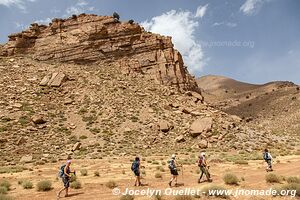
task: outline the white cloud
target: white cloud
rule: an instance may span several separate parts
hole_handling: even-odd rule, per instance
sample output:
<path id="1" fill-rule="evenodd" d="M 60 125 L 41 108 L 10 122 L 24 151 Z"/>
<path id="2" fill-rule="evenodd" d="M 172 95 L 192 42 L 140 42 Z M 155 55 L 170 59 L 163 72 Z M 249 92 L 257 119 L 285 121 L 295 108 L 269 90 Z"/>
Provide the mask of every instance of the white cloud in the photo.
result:
<path id="1" fill-rule="evenodd" d="M 87 11 L 93 11 L 94 9 L 94 7 L 90 7 L 88 6 L 88 2 L 87 2 L 84 0 L 78 0 L 76 4 L 67 8 L 66 11 L 66 15 L 63 17 L 66 17 L 74 14 L 78 15 Z"/>
<path id="2" fill-rule="evenodd" d="M 34 2 L 37 0 L 0 0 L 0 5 L 2 5 L 8 7 L 14 6 L 19 8 L 20 9 L 25 10 L 26 8 L 25 6 L 26 2 Z"/>
<path id="3" fill-rule="evenodd" d="M 240 11 L 241 11 L 246 15 L 250 16 L 251 15 L 257 14 L 260 9 L 265 2 L 269 2 L 271 0 L 246 0 L 242 6 L 240 7 Z"/>
<path id="4" fill-rule="evenodd" d="M 200 17 L 201 18 L 205 15 L 208 5 L 207 3 L 205 6 L 200 6 L 198 7 L 196 12 L 195 17 Z"/>
<path id="5" fill-rule="evenodd" d="M 220 26 L 225 25 L 223 26 L 231 27 L 232 28 L 237 26 L 237 23 L 229 22 L 216 22 L 211 26 Z"/>
<path id="6" fill-rule="evenodd" d="M 159 16 L 153 17 L 150 21 L 146 21 L 141 23 L 144 28 L 148 31 L 161 34 L 163 35 L 172 36 L 172 40 L 176 49 L 178 49 L 182 55 L 185 63 L 189 68 L 190 72 L 197 72 L 202 70 L 205 64 L 203 51 L 201 47 L 200 42 L 196 40 L 195 33 L 198 26 L 198 22 L 196 20 L 196 15 L 189 11 L 178 11 L 172 10 Z"/>

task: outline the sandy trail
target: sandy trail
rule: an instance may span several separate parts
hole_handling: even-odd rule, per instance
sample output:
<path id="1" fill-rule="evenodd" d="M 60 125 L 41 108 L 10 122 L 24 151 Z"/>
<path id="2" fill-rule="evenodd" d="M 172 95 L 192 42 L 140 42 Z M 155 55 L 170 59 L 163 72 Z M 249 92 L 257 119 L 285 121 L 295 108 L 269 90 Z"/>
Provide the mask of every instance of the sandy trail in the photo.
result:
<path id="1" fill-rule="evenodd" d="M 105 160 L 75 160 L 73 167 L 77 170 L 78 178 L 82 183 L 82 189 L 75 190 L 71 189 L 70 193 L 71 197 L 60 199 L 81 200 L 88 200 L 99 199 L 103 200 L 110 199 L 120 199 L 120 196 L 116 196 L 112 195 L 112 190 L 105 186 L 106 182 L 113 179 L 118 185 L 118 187 L 122 193 L 128 188 L 133 189 L 155 189 L 164 190 L 169 187 L 167 184 L 170 177 L 167 166 L 164 166 L 166 172 L 159 172 L 163 175 L 161 179 L 154 178 L 154 174 L 158 172 L 155 165 L 144 162 L 146 169 L 146 175 L 142 181 L 148 185 L 141 187 L 133 187 L 134 179 L 130 170 L 130 164 L 126 158 L 121 158 L 124 165 L 118 163 Z M 250 189 L 268 189 L 274 185 L 266 183 L 265 178 L 266 173 L 265 168 L 265 163 L 262 161 L 249 161 L 249 165 L 238 165 L 230 163 L 211 163 L 211 167 L 210 171 L 213 179 L 213 183 L 204 182 L 200 184 L 197 183 L 198 174 L 196 174 L 197 165 L 184 165 L 184 178 L 180 171 L 179 182 L 184 184 L 184 186 L 173 188 L 174 189 L 182 189 L 189 188 L 200 189 L 211 184 L 215 184 L 224 186 L 228 189 L 235 189 L 239 188 Z M 43 166 L 39 166 L 32 171 L 26 171 L 14 174 L 2 174 L 2 177 L 8 178 L 12 184 L 12 190 L 9 194 L 19 200 L 41 200 L 56 199 L 56 193 L 62 186 L 61 180 L 56 180 L 57 169 L 60 163 L 48 164 Z M 291 156 L 279 158 L 280 162 L 274 164 L 275 174 L 283 176 L 300 176 L 300 156 Z M 37 192 L 35 188 L 30 190 L 24 190 L 17 182 L 21 179 L 29 179 L 35 184 L 40 180 L 48 179 L 52 181 L 53 185 L 53 190 L 46 192 Z M 240 178 L 242 177 L 246 180 L 240 182 L 239 186 L 225 186 L 222 177 L 227 171 L 235 174 Z M 88 169 L 88 176 L 81 176 L 79 172 L 83 168 Z M 252 199 L 255 197 L 239 197 L 237 198 L 231 197 L 231 199 Z M 150 197 L 136 196 L 135 199 L 151 199 Z M 94 177 L 94 171 L 100 171 L 100 177 Z M 271 199 L 271 197 L 260 197 L 257 199 Z M 170 197 L 165 197 L 165 199 L 173 199 Z M 292 199 L 290 197 L 286 199 Z"/>

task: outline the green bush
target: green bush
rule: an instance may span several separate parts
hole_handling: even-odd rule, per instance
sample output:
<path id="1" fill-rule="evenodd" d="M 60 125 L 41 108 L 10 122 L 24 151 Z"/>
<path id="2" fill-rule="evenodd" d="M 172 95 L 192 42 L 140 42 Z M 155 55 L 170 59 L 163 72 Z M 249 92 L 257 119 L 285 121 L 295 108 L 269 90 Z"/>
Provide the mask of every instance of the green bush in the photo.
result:
<path id="1" fill-rule="evenodd" d="M 2 186 L 0 186 L 0 194 L 7 194 L 8 191 L 6 187 Z"/>
<path id="2" fill-rule="evenodd" d="M 74 189 L 79 189 L 83 186 L 81 186 L 81 182 L 77 181 L 72 182 L 70 183 L 70 187 Z"/>
<path id="3" fill-rule="evenodd" d="M 81 175 L 83 176 L 87 176 L 88 175 L 88 171 L 85 169 L 81 169 L 83 170 L 80 170 Z"/>
<path id="4" fill-rule="evenodd" d="M 231 173 L 228 173 L 224 175 L 223 178 L 224 182 L 229 185 L 238 185 L 239 180 L 236 175 Z"/>
<path id="5" fill-rule="evenodd" d="M 112 180 L 111 180 L 106 183 L 106 187 L 110 188 L 111 189 L 118 187 L 117 186 L 116 182 Z"/>
<path id="6" fill-rule="evenodd" d="M 126 194 L 128 195 L 124 195 L 119 199 L 122 200 L 134 200 L 134 196 L 130 195 Z"/>
<path id="7" fill-rule="evenodd" d="M 37 191 L 48 191 L 52 189 L 52 185 L 51 181 L 47 180 L 44 180 L 37 183 Z"/>
<path id="8" fill-rule="evenodd" d="M 6 180 L 5 179 L 1 181 L 0 182 L 0 187 L 5 187 L 7 190 L 8 192 L 10 189 L 11 184 Z"/>
<path id="9" fill-rule="evenodd" d="M 267 173 L 265 177 L 266 181 L 266 182 L 271 183 L 280 183 L 281 181 L 280 177 L 273 173 L 268 173 L 268 175 Z"/>
<path id="10" fill-rule="evenodd" d="M 23 182 L 22 180 L 22 187 L 25 189 L 32 189 L 33 187 L 33 183 L 28 180 L 24 180 Z"/>

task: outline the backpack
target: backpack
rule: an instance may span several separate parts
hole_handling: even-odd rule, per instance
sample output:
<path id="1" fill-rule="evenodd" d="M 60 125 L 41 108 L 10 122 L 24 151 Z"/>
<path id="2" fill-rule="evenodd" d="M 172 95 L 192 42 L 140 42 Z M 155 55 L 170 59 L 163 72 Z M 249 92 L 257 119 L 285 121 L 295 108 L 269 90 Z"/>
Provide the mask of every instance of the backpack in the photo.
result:
<path id="1" fill-rule="evenodd" d="M 199 167 L 203 166 L 204 162 L 203 164 L 203 156 L 201 156 L 198 161 L 198 167 Z"/>
<path id="2" fill-rule="evenodd" d="M 264 152 L 263 155 L 263 159 L 267 161 L 268 160 L 270 160 L 269 153 L 268 152 Z"/>
<path id="3" fill-rule="evenodd" d="M 137 171 L 138 169 L 138 162 L 136 161 L 135 160 L 132 164 L 131 169 L 133 172 Z"/>
<path id="4" fill-rule="evenodd" d="M 175 168 L 174 160 L 172 159 L 168 161 L 169 165 L 168 166 L 170 170 L 174 170 Z"/>
<path id="5" fill-rule="evenodd" d="M 64 174 L 64 169 L 66 166 L 66 164 L 63 164 L 60 168 L 58 175 L 58 177 L 63 178 Z"/>

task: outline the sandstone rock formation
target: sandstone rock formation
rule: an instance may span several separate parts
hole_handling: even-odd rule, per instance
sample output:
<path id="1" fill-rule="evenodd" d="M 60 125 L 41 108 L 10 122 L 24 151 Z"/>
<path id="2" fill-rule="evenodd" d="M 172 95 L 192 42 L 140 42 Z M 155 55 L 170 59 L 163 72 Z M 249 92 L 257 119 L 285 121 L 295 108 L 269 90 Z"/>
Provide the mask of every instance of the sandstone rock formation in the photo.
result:
<path id="1" fill-rule="evenodd" d="M 198 119 L 192 123 L 190 129 L 191 129 L 191 133 L 190 131 L 192 137 L 196 137 L 200 135 L 200 134 L 211 130 L 213 122 L 213 119 L 210 117 L 204 117 L 206 118 L 202 118 Z"/>
<path id="2" fill-rule="evenodd" d="M 82 14 L 78 16 L 74 15 L 67 19 L 53 19 L 49 26 L 34 24 L 28 29 L 20 33 L 10 35 L 8 43 L 1 47 L 0 51 L 0 55 L 5 56 L 10 56 L 18 54 L 29 54 L 35 59 L 41 61 L 52 61 L 82 63 L 84 64 L 93 62 L 104 63 L 118 62 L 120 66 L 125 74 L 142 73 L 159 83 L 166 85 L 171 85 L 182 91 L 187 90 L 192 90 L 200 92 L 195 80 L 188 72 L 184 64 L 180 53 L 174 49 L 171 41 L 171 37 L 167 37 L 147 32 L 142 27 L 135 23 L 121 22 L 114 18 L 109 16 L 102 16 Z"/>

